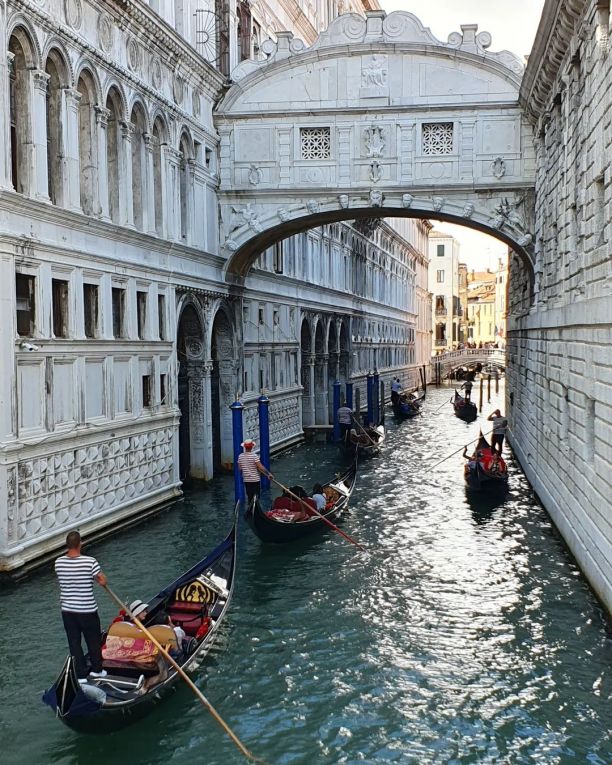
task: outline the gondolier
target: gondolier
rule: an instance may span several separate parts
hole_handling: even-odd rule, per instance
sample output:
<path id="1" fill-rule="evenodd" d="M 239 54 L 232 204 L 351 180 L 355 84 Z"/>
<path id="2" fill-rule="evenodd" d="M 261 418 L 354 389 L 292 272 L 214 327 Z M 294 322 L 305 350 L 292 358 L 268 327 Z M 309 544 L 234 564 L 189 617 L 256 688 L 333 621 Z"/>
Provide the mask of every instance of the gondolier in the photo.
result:
<path id="1" fill-rule="evenodd" d="M 338 408 L 337 413 L 338 423 L 340 427 L 342 441 L 345 441 L 348 433 L 350 432 L 352 426 L 353 414 L 353 410 L 344 403 Z"/>
<path id="2" fill-rule="evenodd" d="M 242 476 L 249 505 L 254 498 L 260 495 L 260 475 L 265 475 L 272 479 L 271 473 L 264 466 L 259 459 L 259 456 L 252 451 L 256 444 L 253 440 L 247 438 L 241 445 L 245 450 L 238 458 L 238 466 Z"/>
<path id="3" fill-rule="evenodd" d="M 399 402 L 400 396 L 402 390 L 402 386 L 399 377 L 395 377 L 392 383 L 391 388 L 391 402 L 394 406 Z"/>
<path id="4" fill-rule="evenodd" d="M 55 560 L 55 571 L 59 581 L 62 618 L 68 641 L 70 654 L 74 659 L 79 682 L 86 682 L 88 674 L 81 643 L 83 636 L 89 652 L 92 677 L 103 677 L 107 674 L 102 668 L 101 629 L 96 600 L 93 591 L 94 578 L 102 587 L 106 585 L 107 581 L 96 558 L 81 554 L 81 538 L 78 531 L 72 531 L 66 536 L 67 553 Z"/>
<path id="5" fill-rule="evenodd" d="M 463 383 L 460 389 L 465 389 L 465 400 L 470 403 L 471 399 L 471 393 L 473 386 L 472 380 L 468 379 Z"/>
<path id="6" fill-rule="evenodd" d="M 507 430 L 508 422 L 506 418 L 502 416 L 500 410 L 496 409 L 487 419 L 493 423 L 493 428 L 491 440 L 491 449 L 498 452 L 500 456 L 502 453 L 503 442 Z"/>

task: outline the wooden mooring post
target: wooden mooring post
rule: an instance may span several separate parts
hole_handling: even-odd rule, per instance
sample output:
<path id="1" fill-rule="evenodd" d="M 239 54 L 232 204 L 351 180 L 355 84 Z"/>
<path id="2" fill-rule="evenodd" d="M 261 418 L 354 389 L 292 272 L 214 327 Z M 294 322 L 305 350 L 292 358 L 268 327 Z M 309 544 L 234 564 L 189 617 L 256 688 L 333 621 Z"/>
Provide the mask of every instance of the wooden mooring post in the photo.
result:
<path id="1" fill-rule="evenodd" d="M 479 402 L 479 412 L 483 411 L 482 410 L 483 404 L 484 378 L 481 377 L 480 380 Z"/>

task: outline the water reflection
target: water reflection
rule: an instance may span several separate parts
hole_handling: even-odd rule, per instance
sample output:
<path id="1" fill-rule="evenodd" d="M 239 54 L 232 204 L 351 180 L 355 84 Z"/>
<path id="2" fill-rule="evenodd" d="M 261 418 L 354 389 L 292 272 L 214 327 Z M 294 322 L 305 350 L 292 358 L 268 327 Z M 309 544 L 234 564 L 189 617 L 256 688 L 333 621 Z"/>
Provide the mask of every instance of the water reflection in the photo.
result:
<path id="1" fill-rule="evenodd" d="M 425 469 L 478 435 L 479 423 L 465 424 L 452 416 L 448 390 L 431 390 L 422 417 L 398 424 L 388 417 L 389 436 L 383 456 L 362 464 L 345 530 L 368 547 L 364 554 L 330 531 L 288 547 L 262 545 L 242 523 L 235 597 L 218 646 L 194 678 L 246 745 L 272 765 L 398 762 L 407 765 L 486 763 L 568 765 L 612 763 L 609 727 L 611 642 L 603 614 L 512 459 L 509 492 L 503 497 L 465 491 L 462 458 L 457 454 L 426 474 Z M 58 669 L 65 649 L 53 573 L 49 566 L 17 587 L 0 589 L 0 672 L 3 700 L 0 717 L 3 764 L 50 763 L 104 765 L 112 758 L 141 765 L 205 762 L 216 765 L 245 762 L 184 687 L 179 689 L 145 719 L 109 737 L 81 737 L 61 725 L 40 703 L 40 693 Z M 95 546 L 93 551 L 122 597 L 147 597 L 223 539 L 231 522 L 233 482 L 230 477 L 205 490 L 195 491 L 171 511 Z M 340 471 L 345 459 L 336 448 L 315 445 L 298 448 L 274 461 L 274 472 L 283 483 L 301 483 L 307 487 Z M 115 608 L 98 594 L 103 620 L 112 617 Z"/>

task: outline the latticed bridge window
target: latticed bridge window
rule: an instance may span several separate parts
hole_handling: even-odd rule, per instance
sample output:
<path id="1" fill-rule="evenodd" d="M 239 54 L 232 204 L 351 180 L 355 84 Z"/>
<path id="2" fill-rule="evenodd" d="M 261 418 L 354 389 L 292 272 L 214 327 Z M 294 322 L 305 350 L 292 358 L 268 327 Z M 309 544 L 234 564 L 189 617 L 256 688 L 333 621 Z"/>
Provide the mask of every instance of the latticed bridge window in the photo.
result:
<path id="1" fill-rule="evenodd" d="M 443 123 L 426 123 L 422 125 L 422 140 L 423 154 L 428 155 L 447 155 L 453 153 L 453 122 L 445 122 Z"/>
<path id="2" fill-rule="evenodd" d="M 331 129 L 328 127 L 318 127 L 316 128 L 300 128 L 301 150 L 301 159 L 308 160 L 330 159 L 331 155 Z"/>

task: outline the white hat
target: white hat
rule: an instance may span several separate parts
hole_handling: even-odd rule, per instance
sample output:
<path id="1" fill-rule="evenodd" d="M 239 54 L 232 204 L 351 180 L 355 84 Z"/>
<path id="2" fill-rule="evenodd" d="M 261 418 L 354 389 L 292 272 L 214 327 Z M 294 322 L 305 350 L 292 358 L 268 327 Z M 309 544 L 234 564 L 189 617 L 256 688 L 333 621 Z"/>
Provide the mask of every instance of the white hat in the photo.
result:
<path id="1" fill-rule="evenodd" d="M 134 617 L 138 617 L 142 613 L 148 609 L 148 604 L 139 599 L 135 599 L 129 606 L 129 610 Z"/>
<path id="2" fill-rule="evenodd" d="M 251 439 L 247 439 L 241 443 L 241 446 L 245 448 L 251 448 L 255 447 L 256 443 L 256 442 Z"/>

